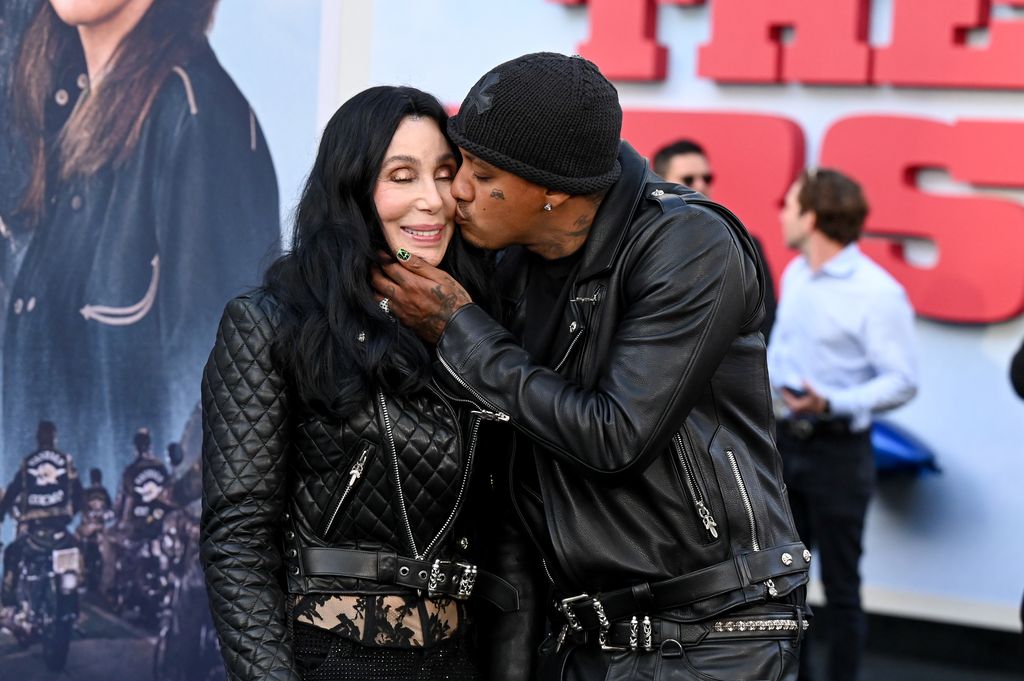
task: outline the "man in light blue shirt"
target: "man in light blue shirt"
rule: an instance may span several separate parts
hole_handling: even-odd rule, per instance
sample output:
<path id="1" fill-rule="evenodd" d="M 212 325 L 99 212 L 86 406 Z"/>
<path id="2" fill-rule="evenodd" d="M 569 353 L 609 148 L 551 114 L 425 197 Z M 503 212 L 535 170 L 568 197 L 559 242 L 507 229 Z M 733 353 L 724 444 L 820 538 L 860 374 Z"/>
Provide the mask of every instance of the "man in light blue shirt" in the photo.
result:
<path id="1" fill-rule="evenodd" d="M 855 681 L 866 634 L 866 620 L 860 604 L 859 565 L 865 514 L 876 481 L 870 434 L 872 414 L 903 405 L 916 394 L 917 385 L 912 309 L 900 283 L 861 252 L 857 245 L 869 209 L 858 184 L 835 170 L 805 171 L 788 192 L 780 217 L 786 245 L 802 252 L 782 274 L 780 306 L 768 349 L 769 376 L 774 390 L 783 402 L 785 415 L 778 426 L 778 443 L 796 525 L 803 542 L 817 546 L 828 607 L 831 636 L 827 680 Z M 800 680 L 809 679 L 805 646 Z"/>

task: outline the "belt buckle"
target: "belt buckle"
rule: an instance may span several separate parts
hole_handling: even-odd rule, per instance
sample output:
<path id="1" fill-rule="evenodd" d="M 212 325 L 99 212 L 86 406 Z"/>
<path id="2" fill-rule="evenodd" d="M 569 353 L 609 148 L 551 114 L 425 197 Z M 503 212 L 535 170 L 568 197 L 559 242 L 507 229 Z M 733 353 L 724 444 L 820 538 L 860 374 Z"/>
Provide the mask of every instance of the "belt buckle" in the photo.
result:
<path id="1" fill-rule="evenodd" d="M 609 645 L 607 642 L 607 636 L 610 629 L 610 623 L 604 610 L 603 605 L 597 597 L 594 597 L 592 606 L 599 620 L 599 642 L 601 650 L 606 652 L 611 651 L 625 651 L 629 649 L 624 646 Z"/>
<path id="2" fill-rule="evenodd" d="M 587 601 L 591 598 L 588 594 L 583 593 L 579 595 L 567 598 L 561 600 L 557 606 L 558 610 L 564 615 L 570 628 L 574 631 L 582 631 L 583 628 L 572 608 L 573 605 Z"/>
<path id="3" fill-rule="evenodd" d="M 452 596 L 458 600 L 466 600 L 471 596 L 478 574 L 478 569 L 476 565 L 461 562 L 454 564 L 462 571 L 458 576 L 459 581 L 457 592 Z M 455 574 L 452 578 L 455 579 Z"/>
<path id="4" fill-rule="evenodd" d="M 465 600 L 469 598 L 473 591 L 478 573 L 477 566 L 467 563 L 447 561 L 436 559 L 432 564 L 427 587 L 427 593 L 429 597 L 441 595 L 448 595 L 458 600 Z M 448 579 L 448 572 L 450 568 L 458 568 L 451 570 L 451 586 L 446 589 L 442 586 Z"/>

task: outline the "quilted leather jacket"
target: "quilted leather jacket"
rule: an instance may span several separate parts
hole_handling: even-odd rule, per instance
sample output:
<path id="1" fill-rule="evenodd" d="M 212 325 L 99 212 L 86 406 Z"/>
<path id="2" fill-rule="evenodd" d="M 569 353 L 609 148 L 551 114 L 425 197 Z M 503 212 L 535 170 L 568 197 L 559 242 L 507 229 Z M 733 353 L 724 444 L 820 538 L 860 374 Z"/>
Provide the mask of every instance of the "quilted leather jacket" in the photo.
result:
<path id="1" fill-rule="evenodd" d="M 308 564 L 320 548 L 358 549 L 385 562 L 402 558 L 463 560 L 453 528 L 462 504 L 474 452 L 478 417 L 471 424 L 441 393 L 429 391 L 403 398 L 379 394 L 341 423 L 330 423 L 292 402 L 286 380 L 275 367 L 270 352 L 276 304 L 267 294 L 259 293 L 229 301 L 203 379 L 204 445 L 202 556 L 212 609 L 230 679 L 297 680 L 286 613 L 286 593 L 397 593 L 402 588 L 370 578 L 324 575 Z"/>
<path id="2" fill-rule="evenodd" d="M 776 447 L 763 338 L 758 330 L 763 314 L 763 280 L 748 233 L 730 213 L 700 195 L 659 179 L 628 143 L 621 144 L 622 175 L 602 203 L 590 233 L 564 310 L 552 368 L 535 363 L 519 342 L 526 314 L 525 269 L 511 251 L 501 265 L 510 314 L 504 326 L 473 304 L 459 309 L 447 326 L 436 350 L 450 386 L 509 421 L 519 437 L 509 464 L 513 500 L 540 552 L 557 598 L 632 589 L 637 602 L 659 611 L 658 584 L 685 575 L 715 576 L 689 594 L 691 603 L 675 603 L 674 616 L 683 620 L 699 620 L 729 609 L 793 595 L 788 602 L 800 603 L 808 563 L 790 513 Z"/>

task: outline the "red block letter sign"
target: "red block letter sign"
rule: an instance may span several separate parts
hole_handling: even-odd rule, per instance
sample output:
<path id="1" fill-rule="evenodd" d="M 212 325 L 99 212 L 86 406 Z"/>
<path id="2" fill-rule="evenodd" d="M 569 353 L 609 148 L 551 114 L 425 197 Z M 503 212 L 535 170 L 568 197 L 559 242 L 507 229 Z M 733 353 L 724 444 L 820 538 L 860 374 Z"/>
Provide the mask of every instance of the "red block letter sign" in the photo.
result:
<path id="1" fill-rule="evenodd" d="M 864 84 L 869 81 L 870 53 L 867 37 L 871 0 L 715 0 L 712 4 L 712 40 L 700 49 L 699 74 L 718 81 L 735 82 L 777 82 L 796 81 L 825 84 Z M 782 28 L 794 28 L 794 39 L 790 44 L 782 45 Z"/>
<path id="2" fill-rule="evenodd" d="M 841 120 L 830 129 L 823 143 L 822 164 L 844 170 L 863 184 L 871 209 L 866 228 L 871 235 L 928 239 L 938 244 L 938 262 L 933 268 L 923 269 L 906 262 L 900 243 L 881 238 L 868 238 L 862 243 L 865 251 L 904 284 L 918 314 L 938 320 L 966 323 L 989 323 L 1009 319 L 1024 311 L 1024 207 L 1013 201 L 987 197 L 944 196 L 922 192 L 915 184 L 915 171 L 927 168 L 945 169 L 959 181 L 991 186 L 1024 187 L 1024 123 L 964 121 L 953 124 L 906 117 L 868 116 Z"/>
<path id="3" fill-rule="evenodd" d="M 1024 21 L 991 21 L 991 0 L 897 0 L 894 4 L 892 45 L 878 50 L 876 55 L 875 82 L 907 86 L 960 87 L 971 88 L 1024 88 Z M 968 29 L 989 28 L 988 45 L 983 47 L 965 44 Z M 1000 4 L 1024 6 L 1022 0 L 1005 0 Z"/>
<path id="4" fill-rule="evenodd" d="M 699 142 L 705 149 L 715 173 L 714 198 L 734 211 L 761 241 L 771 270 L 776 280 L 794 253 L 786 249 L 782 241 L 778 220 L 780 205 L 790 185 L 803 165 L 805 153 L 803 131 L 791 120 L 777 116 L 706 112 L 697 113 L 642 110 L 625 110 L 622 135 L 642 154 L 651 159 L 658 148 L 684 137 Z"/>
<path id="5" fill-rule="evenodd" d="M 589 9 L 590 33 L 588 40 L 578 46 L 579 54 L 597 64 L 606 77 L 612 80 L 664 80 L 666 75 L 667 49 L 656 41 L 657 17 L 657 4 L 694 5 L 703 4 L 704 0 L 626 0 L 550 0 L 559 4 L 572 5 L 587 5 Z"/>

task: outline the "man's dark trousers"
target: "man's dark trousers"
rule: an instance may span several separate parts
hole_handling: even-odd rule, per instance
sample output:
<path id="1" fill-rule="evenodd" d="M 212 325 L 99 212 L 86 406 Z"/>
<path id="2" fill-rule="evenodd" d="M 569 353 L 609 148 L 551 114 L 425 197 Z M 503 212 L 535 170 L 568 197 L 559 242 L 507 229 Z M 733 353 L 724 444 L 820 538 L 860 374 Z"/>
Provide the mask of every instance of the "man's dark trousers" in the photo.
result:
<path id="1" fill-rule="evenodd" d="M 827 601 L 830 638 L 827 680 L 832 681 L 856 681 L 867 632 L 866 619 L 861 606 L 859 564 L 862 552 L 862 539 L 867 506 L 875 487 L 876 473 L 869 431 L 855 433 L 819 428 L 798 438 L 787 421 L 779 422 L 778 445 L 784 461 L 784 475 L 797 530 L 804 543 L 812 547 L 819 566 Z M 801 679 L 807 679 L 808 642 L 805 638 L 801 656 Z"/>

